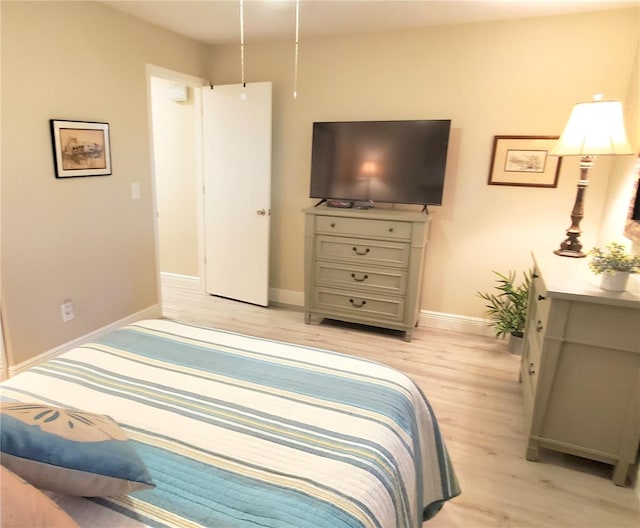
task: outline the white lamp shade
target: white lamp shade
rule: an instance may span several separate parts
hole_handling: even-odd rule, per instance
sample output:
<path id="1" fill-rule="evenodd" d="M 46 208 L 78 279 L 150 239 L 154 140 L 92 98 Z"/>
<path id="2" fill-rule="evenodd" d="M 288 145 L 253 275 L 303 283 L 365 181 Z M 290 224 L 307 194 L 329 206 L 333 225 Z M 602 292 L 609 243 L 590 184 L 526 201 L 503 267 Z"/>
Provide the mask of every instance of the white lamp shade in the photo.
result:
<path id="1" fill-rule="evenodd" d="M 576 104 L 571 114 L 568 122 L 552 153 L 559 156 L 624 155 L 632 154 L 633 151 L 626 135 L 624 124 L 622 106 L 620 101 L 594 101 Z"/>

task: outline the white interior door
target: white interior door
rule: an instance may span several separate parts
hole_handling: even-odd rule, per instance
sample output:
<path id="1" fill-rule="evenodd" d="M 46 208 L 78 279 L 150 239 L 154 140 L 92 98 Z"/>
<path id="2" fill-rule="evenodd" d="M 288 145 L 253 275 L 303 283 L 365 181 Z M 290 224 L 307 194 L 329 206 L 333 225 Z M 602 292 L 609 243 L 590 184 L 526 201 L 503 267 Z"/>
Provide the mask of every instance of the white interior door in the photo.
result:
<path id="1" fill-rule="evenodd" d="M 205 289 L 208 293 L 264 306 L 268 306 L 269 249 L 271 185 L 272 83 L 247 83 L 244 92 L 247 98 L 240 98 L 243 91 L 242 85 L 225 85 L 203 89 L 203 137 L 204 187 Z"/>

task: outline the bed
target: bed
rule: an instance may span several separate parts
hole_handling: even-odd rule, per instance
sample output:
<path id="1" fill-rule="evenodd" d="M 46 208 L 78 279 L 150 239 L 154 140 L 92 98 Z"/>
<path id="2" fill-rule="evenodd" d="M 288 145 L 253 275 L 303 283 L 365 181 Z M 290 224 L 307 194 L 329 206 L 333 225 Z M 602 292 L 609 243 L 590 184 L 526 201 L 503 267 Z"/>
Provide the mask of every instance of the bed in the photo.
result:
<path id="1" fill-rule="evenodd" d="M 86 411 L 114 418 L 150 474 L 152 485 L 117 496 L 80 497 L 48 492 L 81 526 L 169 526 L 317 528 L 415 528 L 436 514 L 445 502 L 461 492 L 431 407 L 419 389 L 406 375 L 383 365 L 339 353 L 160 319 L 142 321 L 123 327 L 15 376 L 0 385 L 3 402 L 19 402 Z"/>

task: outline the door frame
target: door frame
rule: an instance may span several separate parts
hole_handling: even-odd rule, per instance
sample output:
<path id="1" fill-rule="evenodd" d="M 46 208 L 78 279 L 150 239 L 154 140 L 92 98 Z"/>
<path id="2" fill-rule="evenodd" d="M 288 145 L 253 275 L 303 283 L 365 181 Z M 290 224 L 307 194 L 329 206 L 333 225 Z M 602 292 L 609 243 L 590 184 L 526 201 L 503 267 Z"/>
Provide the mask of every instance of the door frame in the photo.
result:
<path id="1" fill-rule="evenodd" d="M 184 84 L 194 90 L 201 90 L 210 84 L 208 80 L 150 64 L 146 64 L 147 99 L 149 139 L 150 149 L 151 185 L 156 277 L 156 286 L 158 294 L 158 302 L 162 308 L 162 296 L 159 245 L 159 233 L 156 174 L 153 133 L 151 78 L 155 77 Z M 198 250 L 198 283 L 197 287 L 199 291 L 204 291 L 205 256 L 204 237 L 204 183 L 202 137 L 202 100 L 199 96 L 195 103 L 195 118 L 194 123 L 195 135 L 197 143 L 195 147 L 196 155 L 197 208 Z"/>

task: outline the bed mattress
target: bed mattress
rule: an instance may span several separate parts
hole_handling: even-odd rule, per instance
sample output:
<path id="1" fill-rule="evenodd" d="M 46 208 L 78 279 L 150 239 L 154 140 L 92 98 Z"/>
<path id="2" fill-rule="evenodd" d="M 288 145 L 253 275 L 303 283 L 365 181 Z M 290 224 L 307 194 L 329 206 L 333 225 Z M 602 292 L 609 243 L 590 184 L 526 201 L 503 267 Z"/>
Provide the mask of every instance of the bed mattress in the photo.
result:
<path id="1" fill-rule="evenodd" d="M 109 415 L 121 425 L 148 469 L 157 487 L 117 497 L 83 498 L 55 497 L 81 526 L 169 526 L 315 528 L 416 528 L 460 491 L 438 424 L 427 399 L 407 376 L 381 364 L 329 351 L 164 320 L 147 320 L 126 326 L 13 377 L 1 385 L 2 400 L 44 403 Z"/>

